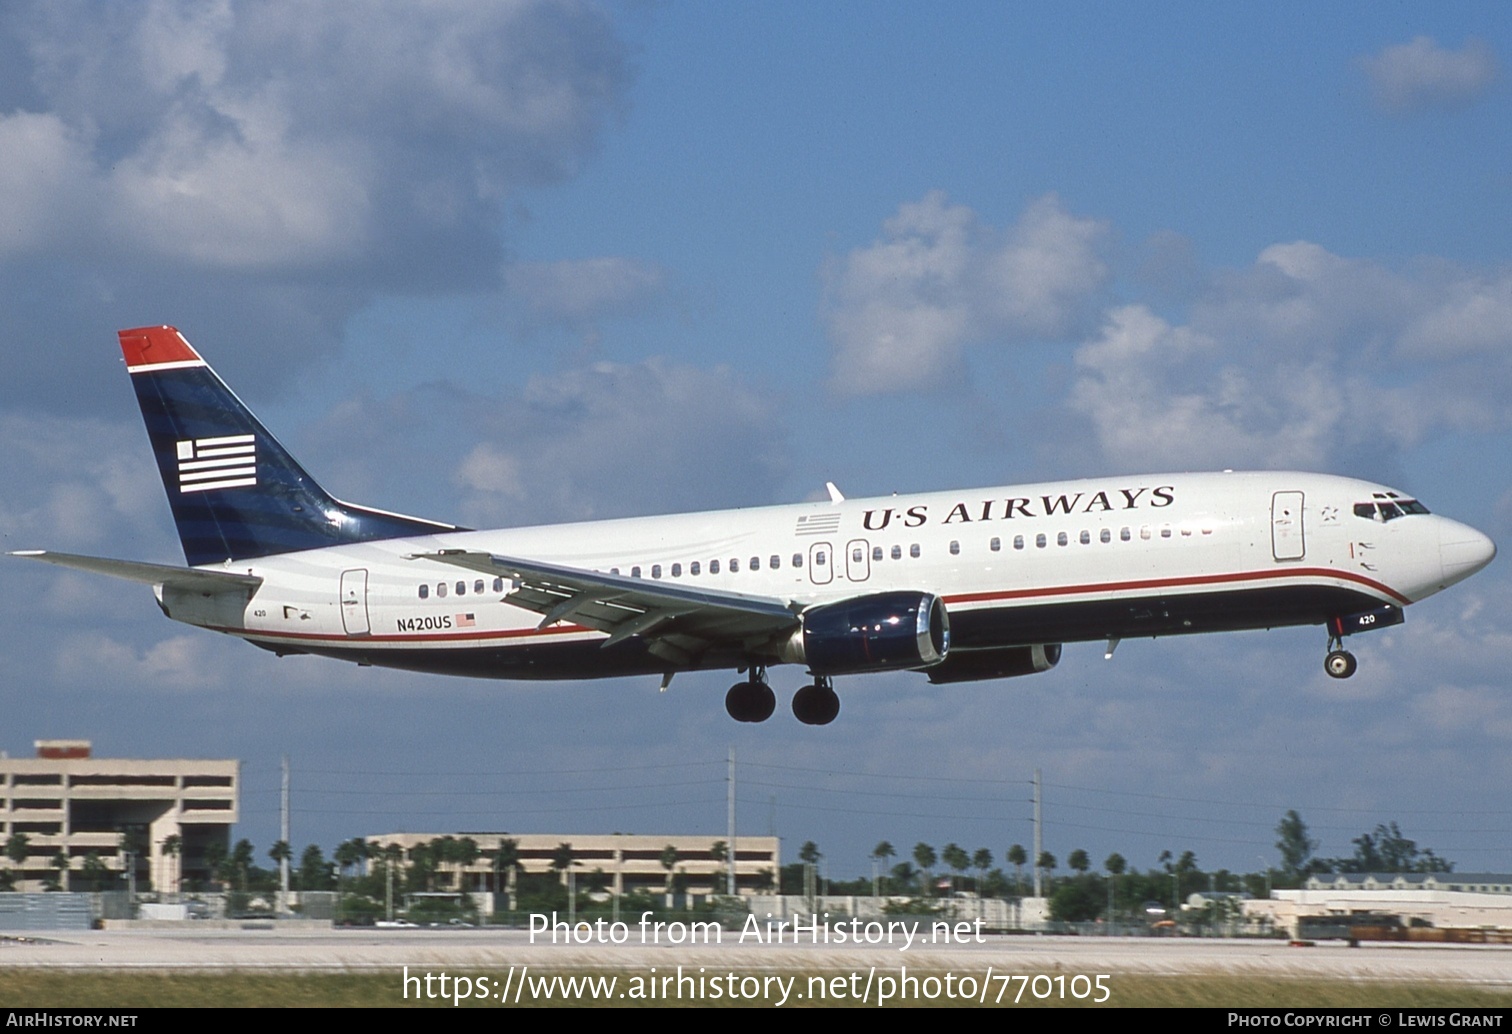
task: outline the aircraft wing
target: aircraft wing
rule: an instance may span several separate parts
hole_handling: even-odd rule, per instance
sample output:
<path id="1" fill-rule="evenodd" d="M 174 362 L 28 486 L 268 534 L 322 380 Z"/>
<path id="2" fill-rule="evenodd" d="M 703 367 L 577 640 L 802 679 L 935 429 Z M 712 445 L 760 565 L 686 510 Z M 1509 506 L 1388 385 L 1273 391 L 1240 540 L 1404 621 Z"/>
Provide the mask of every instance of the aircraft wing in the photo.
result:
<path id="1" fill-rule="evenodd" d="M 680 665 L 715 645 L 753 648 L 800 626 L 794 605 L 779 599 L 697 588 L 656 580 L 641 579 L 473 551 L 447 550 L 410 556 L 510 579 L 516 587 L 504 597 L 511 603 L 543 615 L 540 629 L 562 620 L 607 633 L 604 647 L 637 635 L 646 640 L 651 653 Z"/>
<path id="2" fill-rule="evenodd" d="M 210 571 L 141 562 L 102 558 L 43 550 L 12 551 L 9 555 L 32 559 L 154 586 L 163 586 L 205 593 L 239 591 L 251 594 L 262 584 L 263 578 L 234 572 Z"/>

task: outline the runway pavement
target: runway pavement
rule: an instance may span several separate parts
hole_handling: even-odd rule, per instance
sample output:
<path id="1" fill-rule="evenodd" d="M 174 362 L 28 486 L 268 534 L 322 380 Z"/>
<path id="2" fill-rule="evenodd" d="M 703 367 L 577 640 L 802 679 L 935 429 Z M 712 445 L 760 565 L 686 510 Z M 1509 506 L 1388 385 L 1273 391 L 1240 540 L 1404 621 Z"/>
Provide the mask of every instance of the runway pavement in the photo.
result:
<path id="1" fill-rule="evenodd" d="M 273 929 L 100 931 L 0 938 L 0 967 L 115 970 L 359 972 L 444 969 L 481 974 L 527 965 L 539 971 L 560 972 L 593 969 L 648 971 L 681 965 L 753 973 L 780 971 L 810 974 L 905 967 L 912 972 L 949 970 L 1025 974 L 1095 974 L 1169 976 L 1213 974 L 1403 982 L 1443 982 L 1505 989 L 1512 986 L 1512 946 L 1368 945 L 1353 949 L 1335 941 L 1299 949 L 1283 942 L 1182 938 L 1121 938 L 987 935 L 949 944 L 851 944 L 738 942 L 738 931 L 724 931 L 718 944 L 645 943 L 633 922 L 624 943 L 551 944 L 548 936 L 516 930 L 369 929 L 290 932 Z"/>

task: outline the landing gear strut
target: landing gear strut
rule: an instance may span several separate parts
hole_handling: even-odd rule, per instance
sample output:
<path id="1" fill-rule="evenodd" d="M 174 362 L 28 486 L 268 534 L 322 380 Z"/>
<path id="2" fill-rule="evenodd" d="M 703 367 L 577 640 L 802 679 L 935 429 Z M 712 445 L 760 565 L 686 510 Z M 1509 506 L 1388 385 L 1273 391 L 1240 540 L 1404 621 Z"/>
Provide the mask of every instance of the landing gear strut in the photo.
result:
<path id="1" fill-rule="evenodd" d="M 811 725 L 827 725 L 837 717 L 840 709 L 840 701 L 833 689 L 831 679 L 824 676 L 816 676 L 815 683 L 804 687 L 797 691 L 792 702 L 792 711 L 801 723 Z"/>
<path id="2" fill-rule="evenodd" d="M 1343 649 L 1342 638 L 1336 635 L 1331 635 L 1329 642 L 1329 651 L 1325 659 L 1324 668 L 1329 676 L 1339 679 L 1346 679 L 1353 675 L 1357 669 L 1357 661 L 1353 654 Z"/>
<path id="3" fill-rule="evenodd" d="M 773 714 L 776 704 L 775 694 L 767 684 L 764 666 L 756 665 L 751 667 L 748 680 L 734 684 L 727 693 L 725 704 L 730 716 L 740 722 L 757 723 L 765 721 Z"/>

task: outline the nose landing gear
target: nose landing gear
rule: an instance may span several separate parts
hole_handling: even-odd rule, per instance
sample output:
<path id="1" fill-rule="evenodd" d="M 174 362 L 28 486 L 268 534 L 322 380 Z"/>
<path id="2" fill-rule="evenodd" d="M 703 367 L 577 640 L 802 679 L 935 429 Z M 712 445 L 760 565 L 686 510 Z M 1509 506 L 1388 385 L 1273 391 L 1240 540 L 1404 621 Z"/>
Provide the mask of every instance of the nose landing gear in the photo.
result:
<path id="1" fill-rule="evenodd" d="M 1327 674 L 1333 678 L 1344 679 L 1351 677 L 1357 669 L 1357 661 L 1353 654 L 1342 648 L 1342 638 L 1336 635 L 1332 635 L 1329 642 L 1329 651 L 1325 659 L 1324 668 Z"/>
<path id="2" fill-rule="evenodd" d="M 731 717 L 740 722 L 757 723 L 767 720 L 774 712 L 776 704 L 775 692 L 766 684 L 765 668 L 760 665 L 751 667 L 748 681 L 734 684 L 728 691 L 725 702 L 727 711 Z"/>

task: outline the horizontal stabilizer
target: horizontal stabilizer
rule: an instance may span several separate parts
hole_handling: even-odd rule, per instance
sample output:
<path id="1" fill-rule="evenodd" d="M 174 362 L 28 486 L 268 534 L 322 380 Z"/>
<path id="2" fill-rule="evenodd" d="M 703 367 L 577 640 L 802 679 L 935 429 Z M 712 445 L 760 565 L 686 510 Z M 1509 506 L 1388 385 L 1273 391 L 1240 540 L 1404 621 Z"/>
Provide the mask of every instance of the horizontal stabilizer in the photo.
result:
<path id="1" fill-rule="evenodd" d="M 87 556 L 44 550 L 13 551 L 9 555 L 33 559 L 62 566 L 154 586 L 162 586 L 202 593 L 215 593 L 235 591 L 251 594 L 263 583 L 260 577 L 230 572 L 210 571 L 141 562 Z"/>

